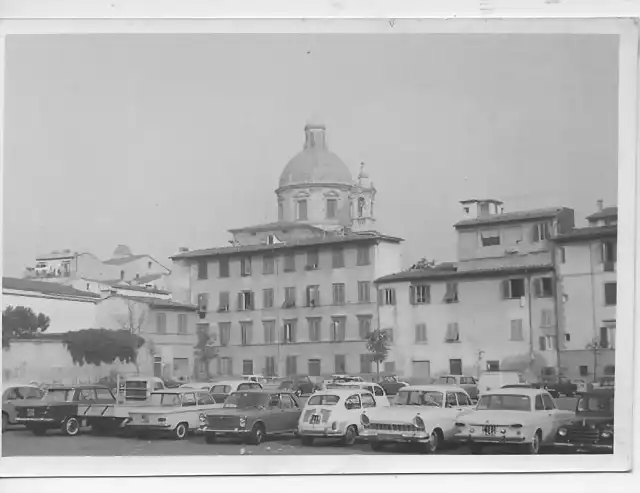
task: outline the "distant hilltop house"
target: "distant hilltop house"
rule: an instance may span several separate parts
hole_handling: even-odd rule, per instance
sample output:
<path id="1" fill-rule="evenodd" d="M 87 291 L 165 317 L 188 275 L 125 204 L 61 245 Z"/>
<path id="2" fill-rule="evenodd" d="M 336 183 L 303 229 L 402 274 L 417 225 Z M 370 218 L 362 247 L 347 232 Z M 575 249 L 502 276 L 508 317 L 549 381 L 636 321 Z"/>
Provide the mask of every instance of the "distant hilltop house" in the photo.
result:
<path id="1" fill-rule="evenodd" d="M 130 294 L 140 296 L 150 295 L 169 298 L 170 294 L 166 289 L 166 278 L 170 274 L 170 270 L 148 254 L 133 254 L 129 247 L 125 245 L 118 245 L 111 258 L 103 261 L 88 252 L 78 252 L 67 249 L 40 255 L 36 258 L 35 267 L 28 268 L 24 279 L 36 279 L 43 282 L 51 282 L 72 287 L 76 289 L 104 295 L 115 294 L 128 294 L 122 291 L 132 292 Z"/>

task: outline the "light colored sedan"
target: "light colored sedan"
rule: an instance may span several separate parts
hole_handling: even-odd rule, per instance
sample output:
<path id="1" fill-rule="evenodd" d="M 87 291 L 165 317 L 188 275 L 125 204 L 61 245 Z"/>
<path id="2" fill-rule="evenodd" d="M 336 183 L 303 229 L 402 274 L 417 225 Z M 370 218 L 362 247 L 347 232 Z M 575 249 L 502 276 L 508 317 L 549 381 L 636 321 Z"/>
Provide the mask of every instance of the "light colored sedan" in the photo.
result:
<path id="1" fill-rule="evenodd" d="M 8 424 L 15 424 L 16 412 L 14 403 L 21 402 L 27 399 L 41 399 L 45 393 L 38 386 L 31 384 L 24 384 L 15 383 L 3 385 L 2 400 L 2 431 L 4 432 Z"/>

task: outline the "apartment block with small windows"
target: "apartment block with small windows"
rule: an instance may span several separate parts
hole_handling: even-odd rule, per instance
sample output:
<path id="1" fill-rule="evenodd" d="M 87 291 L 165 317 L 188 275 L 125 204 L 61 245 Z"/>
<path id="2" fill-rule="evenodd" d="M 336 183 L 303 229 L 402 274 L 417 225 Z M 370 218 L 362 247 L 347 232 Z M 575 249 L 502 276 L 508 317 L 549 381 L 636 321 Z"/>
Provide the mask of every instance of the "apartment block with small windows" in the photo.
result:
<path id="1" fill-rule="evenodd" d="M 602 202 L 598 200 L 598 211 L 587 217 L 588 226 L 574 229 L 554 238 L 557 275 L 557 292 L 559 312 L 559 341 L 561 370 L 570 377 L 592 379 L 594 375 L 601 376 L 614 373 L 615 363 L 617 287 L 617 207 L 603 207 Z"/>
<path id="2" fill-rule="evenodd" d="M 393 343 L 389 356 L 395 362 L 399 373 L 417 380 L 428 380 L 447 373 L 477 376 L 485 370 L 515 369 L 532 376 L 557 366 L 557 319 L 552 236 L 572 230 L 573 226 L 573 210 L 562 207 L 505 213 L 502 202 L 495 200 L 462 201 L 463 219 L 454 225 L 458 235 L 457 262 L 400 272 L 377 280 L 380 326 L 394 332 Z"/>

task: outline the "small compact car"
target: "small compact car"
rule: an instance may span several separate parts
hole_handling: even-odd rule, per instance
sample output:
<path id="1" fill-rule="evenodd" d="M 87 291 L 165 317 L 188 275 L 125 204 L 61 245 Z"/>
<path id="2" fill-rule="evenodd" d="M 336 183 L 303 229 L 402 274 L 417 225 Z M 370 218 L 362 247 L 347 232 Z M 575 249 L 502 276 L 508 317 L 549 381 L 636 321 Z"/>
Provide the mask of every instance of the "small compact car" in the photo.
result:
<path id="1" fill-rule="evenodd" d="M 454 435 L 456 440 L 469 446 L 472 453 L 477 454 L 482 453 L 484 445 L 516 446 L 526 453 L 538 454 L 542 446 L 553 446 L 557 430 L 572 421 L 575 412 L 559 410 L 550 394 L 542 389 L 518 388 L 505 388 L 491 391 L 481 395 L 475 410 L 458 418 Z"/>
<path id="2" fill-rule="evenodd" d="M 360 436 L 370 443 L 372 450 L 380 450 L 384 445 L 398 443 L 407 443 L 419 445 L 423 452 L 434 453 L 445 442 L 452 441 L 457 420 L 460 416 L 473 410 L 473 405 L 470 397 L 466 391 L 459 387 L 436 385 L 421 385 L 417 386 L 407 386 L 400 389 L 391 407 L 377 407 L 363 410 L 361 420 L 363 427 Z"/>
<path id="3" fill-rule="evenodd" d="M 596 389 L 589 392 L 585 392 L 580 395 L 576 405 L 575 417 L 572 422 L 558 429 L 555 440 L 555 447 L 562 449 L 578 452 L 607 453 L 613 453 L 614 445 L 614 391 L 610 389 Z"/>
<path id="4" fill-rule="evenodd" d="M 161 434 L 170 435 L 179 440 L 184 439 L 190 431 L 195 431 L 199 429 L 200 422 L 199 417 L 201 413 L 223 406 L 217 403 L 207 391 L 185 388 L 167 389 L 155 392 L 151 394 L 145 407 L 136 407 L 129 412 L 130 419 L 126 426 L 129 432 L 143 439 L 152 434 Z"/>
<path id="5" fill-rule="evenodd" d="M 42 398 L 45 392 L 36 385 L 14 383 L 12 384 L 3 385 L 2 400 L 2 431 L 4 432 L 8 425 L 16 423 L 16 413 L 15 404 L 27 400 L 33 399 L 38 400 Z"/>
<path id="6" fill-rule="evenodd" d="M 354 381 L 350 382 L 342 382 L 327 384 L 326 389 L 342 388 L 345 389 L 350 388 L 366 390 L 373 395 L 377 406 L 381 406 L 386 407 L 390 406 L 390 402 L 383 388 L 378 384 L 370 382 L 358 381 Z"/>
<path id="7" fill-rule="evenodd" d="M 289 434 L 295 434 L 302 407 L 295 394 L 288 392 L 258 390 L 234 391 L 226 400 L 222 407 L 212 412 L 202 412 L 199 417 L 200 423 L 200 429 L 204 434 L 206 443 L 213 444 L 220 438 L 238 438 L 245 442 L 258 446 L 266 436 Z"/>

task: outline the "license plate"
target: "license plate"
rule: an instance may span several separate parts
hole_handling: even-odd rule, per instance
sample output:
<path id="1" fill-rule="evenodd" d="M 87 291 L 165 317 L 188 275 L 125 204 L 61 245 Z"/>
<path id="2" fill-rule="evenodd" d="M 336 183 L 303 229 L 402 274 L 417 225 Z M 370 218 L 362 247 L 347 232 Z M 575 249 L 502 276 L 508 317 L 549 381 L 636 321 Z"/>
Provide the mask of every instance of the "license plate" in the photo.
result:
<path id="1" fill-rule="evenodd" d="M 27 414 L 29 417 L 33 417 L 35 413 L 35 410 L 33 409 L 28 409 L 27 412 Z"/>
<path id="2" fill-rule="evenodd" d="M 320 422 L 320 416 L 318 415 L 312 415 L 311 419 L 310 420 L 310 424 L 319 424 Z"/>
<path id="3" fill-rule="evenodd" d="M 486 425 L 488 426 L 483 426 L 483 433 L 486 435 L 495 435 L 496 433 L 496 426 L 494 425 Z"/>

